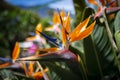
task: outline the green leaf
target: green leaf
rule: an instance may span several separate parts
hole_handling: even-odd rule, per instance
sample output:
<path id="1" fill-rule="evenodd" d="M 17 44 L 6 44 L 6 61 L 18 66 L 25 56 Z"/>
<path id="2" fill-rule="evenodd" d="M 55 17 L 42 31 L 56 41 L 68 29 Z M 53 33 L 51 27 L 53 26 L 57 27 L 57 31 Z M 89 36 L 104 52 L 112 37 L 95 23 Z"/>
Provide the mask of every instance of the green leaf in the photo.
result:
<path id="1" fill-rule="evenodd" d="M 117 46 L 120 52 L 120 30 L 119 30 L 115 32 L 115 38 L 117 45 Z"/>
<path id="2" fill-rule="evenodd" d="M 77 19 L 76 24 L 80 24 L 78 23 L 82 20 L 83 12 L 85 8 L 86 7 L 85 2 L 84 0 L 78 1 L 80 0 L 73 0 L 76 13 L 76 21 Z"/>
<path id="3" fill-rule="evenodd" d="M 107 32 L 105 28 L 101 26 L 97 25 L 96 27 L 95 25 L 95 28 L 93 32 L 92 37 L 90 36 L 85 39 L 84 40 L 84 48 L 85 54 L 86 64 L 89 77 L 90 75 L 92 76 L 96 76 L 100 77 L 100 75 L 102 79 L 103 75 L 110 75 L 110 72 L 116 72 L 117 66 L 118 66 L 118 62 L 116 54 L 109 40 Z"/>
<path id="4" fill-rule="evenodd" d="M 102 77 L 103 75 L 102 70 L 99 59 L 97 52 L 95 48 L 95 45 L 91 37 L 91 36 L 88 37 L 83 40 L 84 45 L 85 57 L 86 65 L 88 73 L 88 75 L 92 75 L 93 77 L 93 75 L 98 76 L 98 75 Z M 89 46 L 88 47 L 88 45 L 89 45 Z"/>
<path id="5" fill-rule="evenodd" d="M 69 70 L 68 70 L 57 65 L 51 63 L 47 63 L 47 67 L 48 66 L 50 71 L 49 74 L 51 76 L 51 80 L 82 80 L 82 78 L 80 76 L 76 75 Z"/>
<path id="6" fill-rule="evenodd" d="M 120 30 L 120 21 L 119 23 L 120 19 L 120 11 L 119 11 L 116 16 L 115 19 L 114 23 L 114 27 L 115 31 Z"/>

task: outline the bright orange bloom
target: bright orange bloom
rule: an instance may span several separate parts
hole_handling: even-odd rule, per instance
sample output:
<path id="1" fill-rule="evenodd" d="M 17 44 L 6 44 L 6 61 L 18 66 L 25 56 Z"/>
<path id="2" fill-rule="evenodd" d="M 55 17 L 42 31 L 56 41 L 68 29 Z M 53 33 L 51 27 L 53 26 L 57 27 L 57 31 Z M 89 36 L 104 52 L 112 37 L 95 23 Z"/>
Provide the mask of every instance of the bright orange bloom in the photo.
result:
<path id="1" fill-rule="evenodd" d="M 81 23 L 71 32 L 70 31 L 70 26 L 69 13 L 68 16 L 66 20 L 66 22 L 65 20 L 62 26 L 62 37 L 63 35 L 62 40 L 63 44 L 62 42 L 63 46 L 64 46 L 68 45 L 71 41 L 72 42 L 83 39 L 84 38 L 85 38 L 90 35 L 94 28 L 94 26 L 96 22 L 95 21 L 89 26 L 87 26 L 89 22 L 90 18 L 91 17 L 89 17 Z"/>
<path id="2" fill-rule="evenodd" d="M 20 46 L 18 42 L 16 42 L 12 55 L 12 59 L 15 60 L 18 58 L 20 51 Z"/>
<path id="3" fill-rule="evenodd" d="M 0 64 L 0 68 L 3 68 L 8 67 L 14 64 L 14 63 L 19 56 L 20 52 L 20 46 L 18 42 L 17 43 L 16 41 L 15 46 L 12 53 L 12 58 L 0 58 L 0 60 L 6 62 L 2 64 Z"/>
<path id="4" fill-rule="evenodd" d="M 34 72 L 34 67 L 35 63 L 31 62 L 27 63 L 24 63 L 24 68 L 26 76 L 31 77 L 32 77 L 38 80 L 39 78 L 39 80 L 43 78 L 43 75 L 41 71 Z M 48 70 L 48 68 L 44 69 L 44 72 L 47 72 Z"/>
<path id="5" fill-rule="evenodd" d="M 42 24 L 40 23 L 36 26 L 35 31 L 36 32 L 36 35 L 31 37 L 26 38 L 26 41 L 36 41 L 40 43 L 45 44 L 46 42 L 44 38 L 40 37 L 40 33 L 39 32 L 42 32 Z M 38 31 L 40 31 L 38 32 Z"/>

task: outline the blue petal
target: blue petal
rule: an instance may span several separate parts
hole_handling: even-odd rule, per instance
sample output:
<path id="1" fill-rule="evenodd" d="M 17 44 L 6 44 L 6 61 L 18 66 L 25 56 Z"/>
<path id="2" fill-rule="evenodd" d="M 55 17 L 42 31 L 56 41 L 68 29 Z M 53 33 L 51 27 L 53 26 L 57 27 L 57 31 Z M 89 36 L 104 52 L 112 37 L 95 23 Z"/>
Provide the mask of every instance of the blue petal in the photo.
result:
<path id="1" fill-rule="evenodd" d="M 39 33 L 46 38 L 48 40 L 58 46 L 57 41 L 57 39 L 55 38 L 50 37 L 45 34 L 41 32 Z"/>
<path id="2" fill-rule="evenodd" d="M 1 58 L 0 56 L 0 60 L 5 62 L 9 62 L 12 63 L 13 62 L 12 59 L 8 58 Z"/>
<path id="3" fill-rule="evenodd" d="M 27 72 L 29 72 L 29 63 L 24 64 L 26 65 Z"/>

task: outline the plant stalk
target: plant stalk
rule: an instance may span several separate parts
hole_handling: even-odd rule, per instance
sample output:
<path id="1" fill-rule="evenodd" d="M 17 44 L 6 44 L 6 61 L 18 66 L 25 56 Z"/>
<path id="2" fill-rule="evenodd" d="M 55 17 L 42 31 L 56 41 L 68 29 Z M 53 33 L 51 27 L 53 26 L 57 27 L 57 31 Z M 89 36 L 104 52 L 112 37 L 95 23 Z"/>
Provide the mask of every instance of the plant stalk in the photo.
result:
<path id="1" fill-rule="evenodd" d="M 40 61 L 36 61 L 36 62 L 42 73 L 45 80 L 50 80 L 48 76 L 44 71 L 40 63 L 38 62 Z"/>
<path id="2" fill-rule="evenodd" d="M 114 40 L 113 41 L 113 36 L 109 27 L 108 20 L 107 19 L 105 9 L 102 14 L 104 18 L 105 24 L 106 29 L 108 33 L 108 36 L 112 45 L 116 52 L 118 52 L 118 49 Z"/>

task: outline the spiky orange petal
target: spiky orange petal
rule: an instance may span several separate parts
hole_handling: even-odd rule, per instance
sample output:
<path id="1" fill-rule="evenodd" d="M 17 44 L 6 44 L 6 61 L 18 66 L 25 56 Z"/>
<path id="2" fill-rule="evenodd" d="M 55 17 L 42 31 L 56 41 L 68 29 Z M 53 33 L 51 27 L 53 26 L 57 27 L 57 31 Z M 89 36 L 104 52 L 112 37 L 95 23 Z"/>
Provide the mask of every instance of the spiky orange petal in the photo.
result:
<path id="1" fill-rule="evenodd" d="M 85 38 L 90 35 L 93 30 L 94 26 L 96 22 L 95 20 L 92 24 L 83 31 L 79 33 L 77 34 L 79 35 L 75 34 L 78 35 L 69 41 L 71 42 L 83 39 L 84 38 Z"/>
<path id="2" fill-rule="evenodd" d="M 17 59 L 20 53 L 20 45 L 17 41 L 15 44 L 15 45 L 12 55 L 12 59 L 15 60 Z"/>
<path id="3" fill-rule="evenodd" d="M 88 23 L 90 19 L 90 17 L 89 17 L 86 19 L 75 28 L 69 35 L 70 39 L 75 38 L 73 37 L 78 36 L 76 34 L 80 32 L 87 27 Z"/>
<path id="4" fill-rule="evenodd" d="M 70 13 L 68 13 L 68 15 L 65 21 L 65 28 L 68 34 L 70 31 Z"/>
<path id="5" fill-rule="evenodd" d="M 26 38 L 27 41 L 34 41 L 36 38 L 36 36 L 34 36 Z"/>
<path id="6" fill-rule="evenodd" d="M 27 64 L 29 65 L 27 67 L 25 62 L 24 65 L 23 67 L 26 75 L 27 76 L 32 76 L 33 72 L 33 63 L 31 62 Z"/>
<path id="7" fill-rule="evenodd" d="M 37 72 L 33 74 L 33 77 L 36 79 L 42 79 L 43 77 L 42 72 Z"/>
<path id="8" fill-rule="evenodd" d="M 54 27 L 53 29 L 53 26 L 51 26 L 46 28 L 45 27 L 45 31 L 53 31 Z"/>
<path id="9" fill-rule="evenodd" d="M 54 47 L 56 48 L 52 48 L 44 49 L 38 49 L 41 51 L 53 52 L 58 51 L 59 48 Z"/>
<path id="10" fill-rule="evenodd" d="M 0 63 L 0 68 L 4 68 L 10 66 L 11 65 L 8 61 L 7 63 L 1 64 Z"/>
<path id="11" fill-rule="evenodd" d="M 42 79 L 43 75 L 41 71 L 34 73 L 33 76 L 35 79 Z M 48 68 L 46 68 L 45 67 L 44 72 L 47 72 L 48 70 Z"/>
<path id="12" fill-rule="evenodd" d="M 96 0 L 88 0 L 89 3 L 94 5 L 98 6 L 98 4 Z"/>
<path id="13" fill-rule="evenodd" d="M 58 14 L 55 12 L 53 15 L 53 24 L 56 24 L 60 22 Z"/>
<path id="14" fill-rule="evenodd" d="M 42 24 L 40 23 L 36 26 L 36 30 L 35 28 L 36 32 L 36 34 L 40 34 L 38 33 L 43 31 L 42 30 Z M 38 32 L 38 31 L 39 31 L 40 32 Z"/>
<path id="15" fill-rule="evenodd" d="M 65 17 L 66 14 L 65 13 L 64 8 L 60 13 L 60 14 L 62 18 Z"/>

